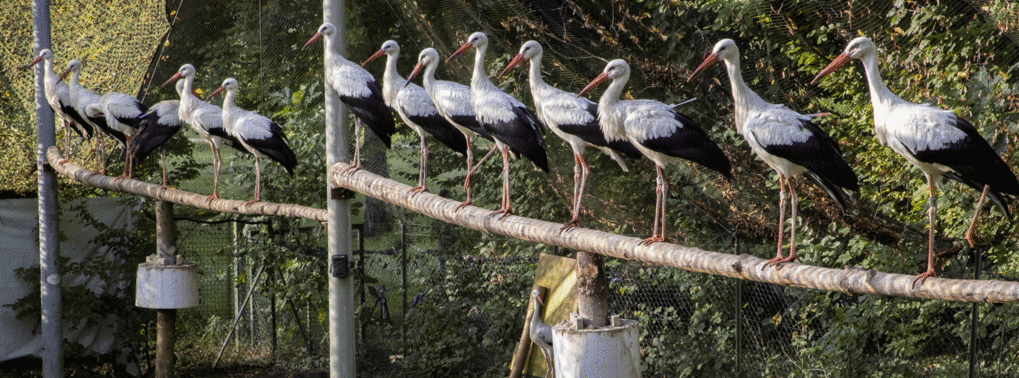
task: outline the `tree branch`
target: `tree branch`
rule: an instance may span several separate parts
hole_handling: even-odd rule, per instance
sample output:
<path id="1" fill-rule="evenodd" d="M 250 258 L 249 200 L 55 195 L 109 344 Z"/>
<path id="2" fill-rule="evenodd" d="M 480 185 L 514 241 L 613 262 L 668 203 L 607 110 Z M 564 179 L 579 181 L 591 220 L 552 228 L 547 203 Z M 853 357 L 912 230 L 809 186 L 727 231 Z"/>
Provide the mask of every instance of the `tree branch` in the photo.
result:
<path id="1" fill-rule="evenodd" d="M 150 198 L 214 211 L 253 215 L 270 215 L 310 219 L 322 222 L 327 221 L 326 210 L 291 204 L 283 204 L 267 202 L 259 202 L 251 204 L 237 200 L 216 199 L 207 202 L 207 196 L 173 189 L 166 189 L 158 185 L 131 179 L 121 179 L 102 175 L 77 166 L 70 162 L 60 163 L 63 158 L 57 146 L 52 146 L 47 149 L 47 158 L 51 166 L 60 174 L 78 182 L 94 187 L 112 191 L 134 194 Z"/>
<path id="2" fill-rule="evenodd" d="M 561 224 L 510 215 L 501 220 L 491 216 L 491 210 L 470 206 L 454 212 L 459 203 L 428 192 L 412 196 L 407 195 L 410 186 L 360 170 L 352 174 L 343 173 L 348 164 L 338 163 L 330 168 L 330 181 L 337 185 L 446 222 L 480 231 L 623 259 L 658 264 L 695 272 L 707 273 L 792 287 L 800 287 L 843 292 L 849 294 L 868 294 L 976 302 L 1019 302 L 1019 282 L 931 278 L 913 288 L 912 282 L 915 276 L 887 273 L 856 268 L 846 269 L 823 268 L 792 263 L 786 263 L 776 267 L 766 267 L 766 260 L 745 254 L 737 256 L 666 243 L 657 243 L 650 246 L 638 246 L 641 239 L 578 227 L 560 234 Z"/>

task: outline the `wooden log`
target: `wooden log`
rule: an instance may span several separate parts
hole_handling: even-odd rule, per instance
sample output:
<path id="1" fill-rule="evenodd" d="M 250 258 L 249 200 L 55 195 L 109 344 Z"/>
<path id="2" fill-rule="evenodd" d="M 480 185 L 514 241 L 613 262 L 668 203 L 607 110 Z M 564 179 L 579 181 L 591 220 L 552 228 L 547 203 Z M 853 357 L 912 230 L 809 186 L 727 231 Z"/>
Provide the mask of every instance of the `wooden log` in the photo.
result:
<path id="1" fill-rule="evenodd" d="M 283 204 L 268 202 L 258 202 L 251 204 L 238 200 L 216 199 L 207 202 L 207 196 L 175 189 L 169 189 L 153 184 L 132 179 L 123 179 L 103 175 L 78 166 L 70 162 L 60 163 L 63 158 L 57 146 L 51 146 L 47 151 L 47 157 L 51 165 L 58 173 L 75 181 L 94 187 L 107 190 L 138 195 L 161 201 L 165 201 L 214 211 L 253 215 L 270 215 L 311 219 L 326 223 L 326 210 L 292 204 Z"/>
<path id="2" fill-rule="evenodd" d="M 996 303 L 1019 301 L 1019 282 L 988 280 L 968 280 L 933 277 L 914 287 L 912 283 L 915 276 L 889 273 L 857 268 L 835 269 L 787 263 L 772 267 L 766 267 L 766 260 L 748 255 L 734 255 L 708 251 L 667 243 L 656 243 L 649 246 L 638 245 L 642 239 L 579 227 L 560 234 L 561 224 L 510 215 L 502 219 L 491 216 L 492 210 L 470 206 L 454 211 L 460 203 L 428 192 L 409 197 L 410 186 L 360 170 L 351 174 L 343 172 L 349 165 L 337 162 L 330 170 L 330 181 L 337 185 L 446 222 L 480 231 L 617 258 L 663 265 L 691 271 L 788 286 L 843 292 L 849 294 L 868 294 L 959 301 Z"/>

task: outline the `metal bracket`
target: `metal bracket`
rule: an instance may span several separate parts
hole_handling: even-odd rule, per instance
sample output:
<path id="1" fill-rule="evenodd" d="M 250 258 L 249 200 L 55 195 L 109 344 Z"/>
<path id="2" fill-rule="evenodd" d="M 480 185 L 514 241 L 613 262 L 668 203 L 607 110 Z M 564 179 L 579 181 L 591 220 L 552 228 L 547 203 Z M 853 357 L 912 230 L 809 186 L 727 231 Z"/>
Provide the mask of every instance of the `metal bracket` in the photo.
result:
<path id="1" fill-rule="evenodd" d="M 346 278 L 350 273 L 350 268 L 353 267 L 353 262 L 349 261 L 348 255 L 340 254 L 331 256 L 330 273 L 334 278 Z"/>
<path id="2" fill-rule="evenodd" d="M 349 200 L 354 198 L 357 193 L 347 188 L 341 187 L 333 187 L 330 191 L 330 200 Z"/>

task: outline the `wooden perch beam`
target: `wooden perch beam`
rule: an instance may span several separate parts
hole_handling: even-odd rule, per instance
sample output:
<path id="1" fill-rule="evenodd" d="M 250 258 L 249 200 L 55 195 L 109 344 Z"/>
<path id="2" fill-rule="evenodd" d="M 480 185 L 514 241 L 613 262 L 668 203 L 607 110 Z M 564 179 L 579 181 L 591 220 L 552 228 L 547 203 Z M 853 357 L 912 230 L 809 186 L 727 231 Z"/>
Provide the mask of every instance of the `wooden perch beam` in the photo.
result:
<path id="1" fill-rule="evenodd" d="M 669 266 L 685 270 L 789 286 L 843 292 L 849 294 L 869 294 L 958 301 L 983 302 L 1013 302 L 1019 300 L 1019 282 L 930 278 L 914 288 L 912 282 L 915 276 L 886 273 L 862 269 L 831 269 L 791 263 L 782 264 L 776 267 L 766 267 L 766 260 L 745 254 L 740 256 L 707 251 L 666 243 L 657 243 L 650 246 L 638 246 L 641 239 L 578 227 L 560 234 L 561 224 L 510 215 L 501 220 L 491 216 L 492 210 L 469 206 L 455 212 L 458 202 L 429 193 L 407 196 L 410 186 L 360 170 L 352 174 L 343 173 L 348 164 L 338 163 L 330 168 L 330 179 L 334 184 L 443 221 L 479 231 L 618 258 Z"/>
<path id="2" fill-rule="evenodd" d="M 251 204 L 237 200 L 216 199 L 207 202 L 207 197 L 196 193 L 186 192 L 174 189 L 167 189 L 155 184 L 129 179 L 116 178 L 99 174 L 75 165 L 71 162 L 59 163 L 63 158 L 57 146 L 52 146 L 47 149 L 47 158 L 51 166 L 60 174 L 78 182 L 94 187 L 112 191 L 134 194 L 150 198 L 214 211 L 235 213 L 251 215 L 269 215 L 311 219 L 323 222 L 327 221 L 326 210 L 291 204 L 283 204 L 267 202 L 259 202 Z"/>

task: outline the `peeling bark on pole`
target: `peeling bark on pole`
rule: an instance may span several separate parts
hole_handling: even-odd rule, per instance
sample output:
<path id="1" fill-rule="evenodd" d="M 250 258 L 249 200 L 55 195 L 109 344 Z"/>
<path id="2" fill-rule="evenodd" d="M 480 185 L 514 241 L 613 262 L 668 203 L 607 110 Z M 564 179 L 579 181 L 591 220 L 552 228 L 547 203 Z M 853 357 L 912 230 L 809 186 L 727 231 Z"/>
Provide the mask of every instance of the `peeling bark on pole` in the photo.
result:
<path id="1" fill-rule="evenodd" d="M 583 252 L 577 252 L 576 262 L 578 275 L 577 299 L 578 315 L 587 322 L 586 327 L 603 327 L 608 325 L 608 281 L 604 269 L 604 256 L 593 253 Z"/>
<path id="2" fill-rule="evenodd" d="M 330 180 L 335 184 L 440 220 L 475 230 L 622 259 L 652 263 L 691 271 L 725 276 L 792 287 L 799 287 L 842 292 L 849 294 L 867 294 L 961 301 L 998 303 L 1019 301 L 1019 282 L 930 278 L 921 285 L 911 286 L 915 276 L 910 275 L 886 273 L 863 269 L 832 269 L 789 263 L 774 267 L 766 267 L 766 260 L 754 256 L 725 254 L 667 243 L 656 243 L 649 246 L 639 246 L 641 239 L 578 227 L 559 234 L 560 224 L 510 215 L 501 220 L 491 216 L 492 210 L 469 206 L 454 212 L 460 202 L 444 198 L 431 193 L 407 196 L 410 186 L 374 175 L 363 170 L 350 174 L 342 173 L 349 165 L 337 162 L 330 170 Z"/>
<path id="3" fill-rule="evenodd" d="M 47 157 L 51 166 L 55 168 L 58 173 L 75 181 L 94 187 L 107 190 L 139 195 L 161 201 L 171 202 L 188 206 L 216 211 L 252 215 L 270 215 L 312 219 L 322 222 L 327 221 L 326 210 L 291 204 L 283 204 L 268 202 L 259 202 L 248 205 L 246 201 L 218 199 L 207 201 L 207 196 L 173 189 L 166 189 L 158 185 L 131 179 L 121 179 L 100 174 L 80 167 L 70 162 L 59 164 L 62 156 L 58 147 L 52 145 L 47 151 Z"/>

